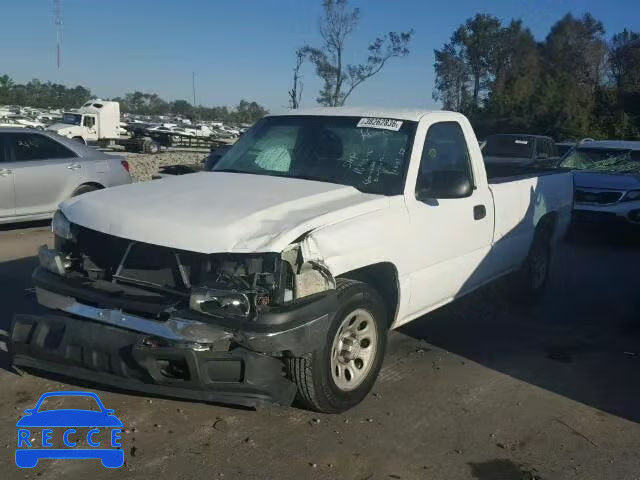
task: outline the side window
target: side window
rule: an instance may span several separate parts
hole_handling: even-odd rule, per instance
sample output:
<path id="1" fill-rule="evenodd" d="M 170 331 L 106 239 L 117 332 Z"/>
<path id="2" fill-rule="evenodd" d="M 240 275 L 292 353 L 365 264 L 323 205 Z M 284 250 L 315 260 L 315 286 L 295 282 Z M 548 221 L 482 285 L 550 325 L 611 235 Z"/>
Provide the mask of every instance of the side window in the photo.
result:
<path id="1" fill-rule="evenodd" d="M 89 116 L 85 116 L 84 119 L 84 126 L 88 128 L 93 128 L 95 124 L 95 117 Z"/>
<path id="2" fill-rule="evenodd" d="M 66 147 L 43 135 L 35 134 L 13 134 L 13 144 L 16 161 L 25 161 L 66 158 L 73 157 L 77 157 L 74 153 Z"/>
<path id="3" fill-rule="evenodd" d="M 431 192 L 434 198 L 450 198 L 461 197 L 470 195 L 473 184 L 473 176 L 467 144 L 461 126 L 456 122 L 442 122 L 431 125 L 427 133 L 421 159 L 416 187 L 416 195 L 426 191 Z M 454 183 L 461 187 L 465 185 L 465 189 L 459 189 L 457 195 L 454 191 Z M 448 193 L 444 190 L 452 190 Z"/>
<path id="4" fill-rule="evenodd" d="M 547 140 L 543 138 L 537 138 L 536 141 L 536 159 L 544 159 L 549 158 L 549 152 Z"/>

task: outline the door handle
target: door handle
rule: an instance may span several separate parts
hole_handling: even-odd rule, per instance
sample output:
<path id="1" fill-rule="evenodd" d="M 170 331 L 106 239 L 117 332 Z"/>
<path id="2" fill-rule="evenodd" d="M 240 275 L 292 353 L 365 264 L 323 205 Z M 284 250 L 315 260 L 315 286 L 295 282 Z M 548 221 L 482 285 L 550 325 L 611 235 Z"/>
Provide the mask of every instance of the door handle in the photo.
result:
<path id="1" fill-rule="evenodd" d="M 0 170 L 0 176 L 4 177 L 9 175 L 12 174 L 12 171 L 8 169 L 3 168 L 1 169 Z"/>
<path id="2" fill-rule="evenodd" d="M 72 163 L 67 166 L 68 169 L 72 170 L 76 170 L 81 168 L 81 165 L 77 163 Z"/>
<path id="3" fill-rule="evenodd" d="M 483 205 L 475 205 L 473 209 L 474 220 L 478 220 L 483 219 L 486 215 L 486 207 Z"/>

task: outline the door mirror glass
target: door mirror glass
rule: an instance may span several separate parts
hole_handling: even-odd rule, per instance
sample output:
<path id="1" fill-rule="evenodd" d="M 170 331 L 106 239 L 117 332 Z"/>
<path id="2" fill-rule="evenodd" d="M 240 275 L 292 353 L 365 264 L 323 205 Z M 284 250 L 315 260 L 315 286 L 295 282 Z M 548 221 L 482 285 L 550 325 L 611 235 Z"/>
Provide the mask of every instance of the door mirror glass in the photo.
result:
<path id="1" fill-rule="evenodd" d="M 442 170 L 440 171 L 433 171 L 419 177 L 417 193 L 418 199 L 434 199 L 457 198 L 462 198 L 470 196 L 473 190 L 473 185 L 466 172 L 451 170 Z"/>

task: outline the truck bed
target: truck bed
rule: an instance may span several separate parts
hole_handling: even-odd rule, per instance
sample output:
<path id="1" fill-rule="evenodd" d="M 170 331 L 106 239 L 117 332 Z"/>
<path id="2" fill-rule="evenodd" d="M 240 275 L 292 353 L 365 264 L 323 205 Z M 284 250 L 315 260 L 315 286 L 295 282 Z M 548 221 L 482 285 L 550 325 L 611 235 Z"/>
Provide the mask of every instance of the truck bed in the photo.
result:
<path id="1" fill-rule="evenodd" d="M 488 181 L 491 184 L 508 182 L 522 179 L 549 175 L 554 174 L 567 172 L 568 169 L 539 166 L 541 167 L 503 164 L 497 164 L 485 163 L 485 167 Z"/>

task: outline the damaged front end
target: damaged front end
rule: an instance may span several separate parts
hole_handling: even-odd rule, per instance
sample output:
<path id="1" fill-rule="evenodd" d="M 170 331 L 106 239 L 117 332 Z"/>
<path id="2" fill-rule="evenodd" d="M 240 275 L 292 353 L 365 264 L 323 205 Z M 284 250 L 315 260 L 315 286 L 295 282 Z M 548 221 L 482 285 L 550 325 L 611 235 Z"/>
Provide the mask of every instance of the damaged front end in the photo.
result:
<path id="1" fill-rule="evenodd" d="M 39 303 L 57 312 L 40 316 L 16 315 L 11 334 L 11 349 L 16 365 L 37 368 L 128 388 L 203 400 L 236 403 L 253 406 L 266 402 L 289 404 L 296 390 L 283 371 L 282 356 L 297 356 L 315 350 L 325 342 L 327 330 L 336 307 L 335 280 L 320 258 L 312 256 L 306 238 L 299 239 L 282 252 L 201 254 L 127 240 L 69 223 L 59 211 L 54 218 L 55 248 L 40 247 L 40 264 L 33 276 Z"/>

